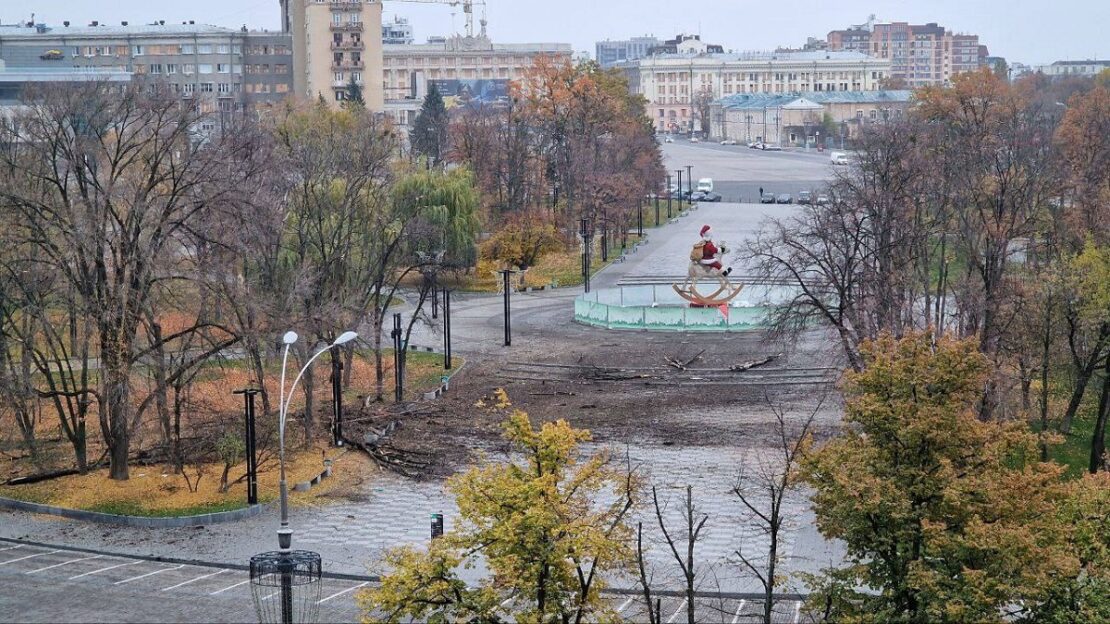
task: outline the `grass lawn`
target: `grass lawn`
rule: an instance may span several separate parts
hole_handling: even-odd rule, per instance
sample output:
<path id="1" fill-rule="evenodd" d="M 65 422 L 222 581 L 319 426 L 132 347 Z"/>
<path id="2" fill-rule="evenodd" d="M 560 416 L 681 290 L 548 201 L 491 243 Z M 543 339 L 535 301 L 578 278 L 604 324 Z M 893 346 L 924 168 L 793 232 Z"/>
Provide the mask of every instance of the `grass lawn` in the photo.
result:
<path id="1" fill-rule="evenodd" d="M 210 464 L 200 467 L 201 476 L 196 491 L 190 491 L 183 476 L 169 472 L 163 464 L 147 466 L 132 466 L 129 481 L 113 481 L 108 478 L 106 468 L 81 475 L 74 475 L 28 485 L 0 486 L 0 496 L 55 506 L 105 513 L 153 517 L 185 516 L 232 510 L 246 507 L 246 481 L 231 485 L 227 493 L 217 491 L 223 464 Z M 287 479 L 293 504 L 307 504 L 340 488 L 363 482 L 375 472 L 370 460 L 359 452 L 331 448 L 323 444 L 294 452 L 287 459 Z M 279 475 L 277 461 L 270 461 L 263 465 L 259 474 L 259 497 L 262 504 L 278 499 Z M 323 471 L 323 457 L 333 458 L 333 476 L 307 492 L 292 492 L 293 484 L 311 479 Z M 229 482 L 245 473 L 245 464 L 238 464 L 229 472 Z M 198 469 L 187 465 L 186 471 L 194 480 Z"/>

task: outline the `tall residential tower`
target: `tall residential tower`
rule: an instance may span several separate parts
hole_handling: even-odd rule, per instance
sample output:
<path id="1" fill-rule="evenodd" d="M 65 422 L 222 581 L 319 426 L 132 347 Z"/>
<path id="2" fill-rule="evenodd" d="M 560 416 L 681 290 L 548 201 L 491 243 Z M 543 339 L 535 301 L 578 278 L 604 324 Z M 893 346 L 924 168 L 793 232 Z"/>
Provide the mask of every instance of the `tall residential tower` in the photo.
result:
<path id="1" fill-rule="evenodd" d="M 369 110 L 380 111 L 384 109 L 382 58 L 382 0 L 281 0 L 283 28 L 292 33 L 294 91 L 300 97 L 315 99 L 321 97 L 336 107 L 345 99 L 348 85 L 352 80 L 362 88 L 362 96 Z"/>

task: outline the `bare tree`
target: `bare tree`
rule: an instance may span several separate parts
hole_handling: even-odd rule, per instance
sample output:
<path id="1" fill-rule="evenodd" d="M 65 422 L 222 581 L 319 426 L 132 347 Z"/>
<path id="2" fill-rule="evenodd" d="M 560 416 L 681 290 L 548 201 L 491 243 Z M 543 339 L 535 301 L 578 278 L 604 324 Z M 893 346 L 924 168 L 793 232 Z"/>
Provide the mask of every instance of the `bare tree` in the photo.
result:
<path id="1" fill-rule="evenodd" d="M 24 107 L 2 131 L 0 200 L 16 212 L 18 234 L 32 250 L 35 262 L 53 271 L 72 289 L 94 328 L 99 369 L 99 412 L 101 434 L 109 450 L 111 479 L 127 479 L 132 422 L 132 370 L 141 351 L 139 338 L 144 312 L 152 307 L 160 291 L 185 278 L 178 261 L 203 213 L 238 192 L 241 180 L 254 174 L 259 168 L 242 167 L 241 153 L 250 146 L 234 131 L 214 137 L 200 132 L 202 114 L 168 91 L 148 85 L 115 86 L 99 82 L 29 91 Z"/>
<path id="2" fill-rule="evenodd" d="M 733 490 L 746 513 L 745 521 L 756 528 L 768 541 L 768 548 L 765 554 L 761 551 L 753 555 L 738 547 L 735 553 L 742 567 L 757 578 L 763 588 L 763 621 L 767 624 L 772 622 L 775 592 L 780 583 L 778 565 L 781 560 L 780 548 L 783 529 L 790 520 L 786 507 L 789 503 L 788 499 L 796 490 L 795 471 L 811 435 L 814 420 L 824 401 L 824 396 L 814 409 L 799 423 L 790 423 L 784 410 L 767 399 L 767 403 L 775 417 L 775 445 L 770 453 L 757 457 L 754 466 L 743 465 Z"/>
<path id="3" fill-rule="evenodd" d="M 652 487 L 652 499 L 655 516 L 665 542 L 681 573 L 683 579 L 686 611 L 689 624 L 694 624 L 696 620 L 696 583 L 699 572 L 695 557 L 696 544 L 701 537 L 701 533 L 708 519 L 708 515 L 698 511 L 693 502 L 691 485 L 686 487 L 683 509 L 683 534 L 679 537 L 672 536 L 664 517 L 667 504 L 660 502 L 656 488 Z M 654 608 L 651 603 L 651 593 L 650 578 L 646 572 L 642 547 L 642 526 L 638 532 L 637 550 L 639 573 L 639 578 L 650 616 L 657 623 L 661 617 L 657 604 Z"/>

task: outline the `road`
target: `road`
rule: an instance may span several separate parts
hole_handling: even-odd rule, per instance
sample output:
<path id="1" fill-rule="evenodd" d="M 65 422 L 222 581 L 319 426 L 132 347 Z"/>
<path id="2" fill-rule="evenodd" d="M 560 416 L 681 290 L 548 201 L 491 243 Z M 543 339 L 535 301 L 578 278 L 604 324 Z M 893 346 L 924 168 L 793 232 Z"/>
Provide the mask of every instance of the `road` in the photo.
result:
<path id="1" fill-rule="evenodd" d="M 714 180 L 714 189 L 727 202 L 758 202 L 760 188 L 775 193 L 790 193 L 794 195 L 803 190 L 817 191 L 832 177 L 833 169 L 826 153 L 795 151 L 769 152 L 749 149 L 743 146 L 723 146 L 713 143 L 692 144 L 681 140 L 663 146 L 666 167 L 672 176 L 672 181 L 677 181 L 678 169 L 682 170 L 684 187 L 687 179 L 686 166 L 690 166 L 694 181 L 707 176 Z"/>

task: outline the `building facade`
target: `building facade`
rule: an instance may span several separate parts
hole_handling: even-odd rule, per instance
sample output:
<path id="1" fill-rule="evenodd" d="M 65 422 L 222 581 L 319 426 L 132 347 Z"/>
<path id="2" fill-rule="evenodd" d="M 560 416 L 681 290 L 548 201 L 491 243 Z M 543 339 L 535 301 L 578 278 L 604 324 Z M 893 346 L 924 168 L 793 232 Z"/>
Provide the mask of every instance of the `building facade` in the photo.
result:
<path id="1" fill-rule="evenodd" d="M 383 45 L 408 45 L 414 43 L 413 29 L 407 18 L 396 16 L 391 22 L 383 22 L 382 27 L 382 41 Z"/>
<path id="2" fill-rule="evenodd" d="M 502 93 L 507 82 L 521 77 L 540 55 L 569 61 L 573 50 L 570 44 L 554 43 L 516 44 L 495 44 L 483 33 L 475 37 L 456 36 L 438 39 L 433 43 L 406 45 L 388 45 L 383 47 L 383 68 L 386 109 L 392 115 L 399 126 L 406 127 L 410 125 L 421 105 L 430 83 L 449 84 L 468 93 Z M 448 98 L 456 93 L 442 93 Z"/>
<path id="3" fill-rule="evenodd" d="M 1033 69 L 1054 79 L 1059 79 L 1069 77 L 1093 77 L 1110 68 L 1110 60 L 1083 60 L 1069 61 L 1057 61 L 1048 65 L 1037 66 Z"/>
<path id="4" fill-rule="evenodd" d="M 291 35 L 293 54 L 293 88 L 297 96 L 309 99 L 322 98 L 334 106 L 340 105 L 346 97 L 349 83 L 353 81 L 361 87 L 362 97 L 368 109 L 376 112 L 384 109 L 382 73 L 382 0 L 281 0 L 282 23 Z"/>
<path id="5" fill-rule="evenodd" d="M 660 55 L 615 65 L 626 74 L 631 92 L 647 99 L 647 109 L 658 132 L 692 133 L 704 131 L 694 109 L 697 101 L 714 100 L 736 94 L 765 94 L 782 95 L 809 92 L 858 91 L 876 91 L 889 75 L 891 65 L 889 60 L 874 58 L 858 52 L 789 52 L 791 53 L 705 54 L 674 54 Z"/>
<path id="6" fill-rule="evenodd" d="M 713 136 L 747 142 L 765 142 L 783 145 L 800 146 L 841 146 L 853 138 L 867 125 L 902 118 L 912 104 L 911 90 L 881 90 L 877 91 L 836 91 L 810 92 L 802 95 L 740 94 L 725 97 L 712 104 L 710 116 Z"/>
<path id="7" fill-rule="evenodd" d="M 827 40 L 829 51 L 855 51 L 891 61 L 891 78 L 900 80 L 908 87 L 949 84 L 953 76 L 960 73 L 974 71 L 984 64 L 988 53 L 986 47 L 981 45 L 977 35 L 953 33 L 935 23 L 912 25 L 906 22 L 880 23 L 867 22 L 867 24 L 829 32 Z"/>
<path id="8" fill-rule="evenodd" d="M 596 60 L 602 67 L 608 67 L 619 62 L 639 59 L 648 56 L 651 50 L 663 44 L 661 40 L 653 36 L 644 36 L 618 41 L 600 41 L 595 44 Z"/>
<path id="9" fill-rule="evenodd" d="M 128 24 L 110 25 L 94 22 L 80 28 L 65 22 L 58 28 L 43 24 L 0 26 L 0 59 L 6 63 L 9 71 L 20 70 L 56 72 L 71 70 L 76 73 L 95 71 L 111 71 L 132 74 L 143 79 L 160 79 L 183 98 L 196 100 L 203 111 L 230 111 L 277 102 L 289 94 L 292 82 L 292 51 L 288 34 L 225 28 L 191 23 L 167 24 L 163 22 L 141 25 Z"/>

